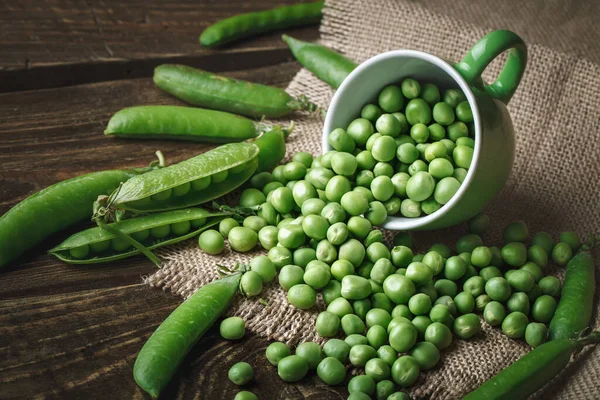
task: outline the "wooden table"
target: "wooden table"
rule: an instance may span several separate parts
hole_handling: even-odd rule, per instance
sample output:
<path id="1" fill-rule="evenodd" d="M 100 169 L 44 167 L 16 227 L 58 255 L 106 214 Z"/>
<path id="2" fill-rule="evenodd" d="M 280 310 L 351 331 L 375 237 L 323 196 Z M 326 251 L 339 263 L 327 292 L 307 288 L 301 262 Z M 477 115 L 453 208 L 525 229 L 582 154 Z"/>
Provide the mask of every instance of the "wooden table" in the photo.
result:
<path id="1" fill-rule="evenodd" d="M 299 68 L 277 32 L 217 50 L 204 49 L 196 39 L 207 24 L 236 13 L 269 8 L 293 1 L 263 0 L 248 2 L 173 0 L 160 1 L 124 0 L 117 2 L 49 0 L 39 3 L 12 1 L 0 2 L 0 215 L 33 193 L 55 182 L 92 171 L 145 165 L 152 160 L 154 151 L 160 148 L 172 163 L 209 148 L 196 143 L 112 140 L 101 134 L 110 116 L 123 107 L 146 104 L 181 104 L 154 87 L 150 77 L 155 66 L 167 62 L 181 63 L 284 88 Z M 110 264 L 78 267 L 62 264 L 44 252 L 81 227 L 76 227 L 67 233 L 56 235 L 0 273 L 0 399 L 30 398 L 147 398 L 132 379 L 132 367 L 139 349 L 161 321 L 182 301 L 179 297 L 147 287 L 141 280 L 156 268 L 141 256 Z M 164 398 L 201 399 L 233 398 L 238 389 L 226 379 L 228 367 L 235 361 L 247 360 L 256 367 L 257 383 L 249 388 L 263 398 L 345 398 L 345 389 L 330 389 L 313 376 L 296 385 L 283 384 L 273 367 L 265 365 L 263 353 L 268 341 L 251 336 L 240 343 L 225 342 L 214 329 L 194 349 L 164 393 Z M 309 41 L 318 38 L 318 27 L 288 30 L 293 35 Z"/>

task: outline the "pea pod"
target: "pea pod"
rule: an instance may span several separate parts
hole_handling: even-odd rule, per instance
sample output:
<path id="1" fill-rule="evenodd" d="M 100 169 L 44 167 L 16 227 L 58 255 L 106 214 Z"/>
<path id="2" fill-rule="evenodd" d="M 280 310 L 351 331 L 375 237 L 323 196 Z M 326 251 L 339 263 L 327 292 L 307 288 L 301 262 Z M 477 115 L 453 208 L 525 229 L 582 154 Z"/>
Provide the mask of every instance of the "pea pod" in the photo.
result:
<path id="1" fill-rule="evenodd" d="M 90 218 L 92 214 L 92 204 L 99 195 L 104 195 L 109 193 L 136 174 L 136 171 L 125 171 L 114 170 L 87 174 L 60 182 L 48 187 L 20 202 L 0 218 L 0 269 L 10 262 L 49 236 L 62 230 L 76 223 Z"/>
<path id="2" fill-rule="evenodd" d="M 116 230 L 131 237 L 143 245 L 149 250 L 183 241 L 198 235 L 203 231 L 217 224 L 226 216 L 231 214 L 224 212 L 212 213 L 200 208 L 191 208 L 147 215 L 136 218 L 128 219 L 101 227 L 94 227 L 74 234 L 49 252 L 62 261 L 72 264 L 88 264 L 114 261 L 140 254 L 140 250 L 133 247 L 111 232 Z"/>
<path id="3" fill-rule="evenodd" d="M 244 117 L 225 112 L 198 108 L 175 106 L 139 106 L 122 109 L 112 116 L 104 133 L 106 135 L 137 139 L 169 139 L 184 140 L 214 143 L 226 143 L 237 142 L 257 137 L 266 127 L 263 123 L 253 121 Z"/>
<path id="4" fill-rule="evenodd" d="M 137 212 L 151 212 L 185 208 L 201 204 L 225 195 L 241 185 L 256 172 L 261 172 L 279 163 L 285 154 L 284 136 L 280 128 L 276 127 L 270 131 L 264 133 L 251 143 L 245 142 L 226 144 L 174 165 L 155 170 L 127 182 L 115 190 L 95 215 L 101 220 L 109 217 L 112 210 L 129 210 Z"/>
<path id="5" fill-rule="evenodd" d="M 187 66 L 186 65 L 159 65 L 154 71 L 154 82 L 159 88 L 188 103 L 198 106 L 256 118 L 277 118 L 298 110 L 315 111 L 318 107 L 310 102 L 303 96 L 295 99 L 282 89 L 221 76 Z"/>
<path id="6" fill-rule="evenodd" d="M 579 252 L 568 263 L 566 269 L 566 273 L 559 304 L 549 326 L 549 334 L 551 339 L 568 338 L 572 338 L 588 327 L 590 322 L 593 310 L 595 290 L 595 269 L 591 253 L 587 247 Z"/>
<path id="7" fill-rule="evenodd" d="M 187 354 L 193 346 L 215 322 L 219 317 L 229 306 L 239 286 L 241 274 L 237 273 L 203 286 L 172 312 L 155 331 L 141 349 L 133 368 L 134 379 L 140 387 L 154 398 L 158 397 L 160 393 L 166 386 Z"/>
<path id="8" fill-rule="evenodd" d="M 199 39 L 200 43 L 207 47 L 215 47 L 233 41 L 247 37 L 276 30 L 319 23 L 322 16 L 323 0 L 314 2 L 280 7 L 265 11 L 242 14 L 227 18 L 209 26 L 204 30 Z"/>
<path id="9" fill-rule="evenodd" d="M 321 45 L 302 41 L 283 34 L 282 38 L 288 45 L 294 56 L 300 64 L 314 74 L 318 78 L 334 88 L 338 88 L 346 77 L 357 67 L 357 64 L 333 50 Z"/>
<path id="10" fill-rule="evenodd" d="M 587 337 L 575 340 L 564 338 L 550 341 L 539 346 L 500 372 L 474 391 L 465 396 L 462 400 L 523 399 L 527 398 L 545 385 L 566 367 L 572 354 L 580 350 L 585 346 L 600 342 L 600 332 L 593 332 Z"/>

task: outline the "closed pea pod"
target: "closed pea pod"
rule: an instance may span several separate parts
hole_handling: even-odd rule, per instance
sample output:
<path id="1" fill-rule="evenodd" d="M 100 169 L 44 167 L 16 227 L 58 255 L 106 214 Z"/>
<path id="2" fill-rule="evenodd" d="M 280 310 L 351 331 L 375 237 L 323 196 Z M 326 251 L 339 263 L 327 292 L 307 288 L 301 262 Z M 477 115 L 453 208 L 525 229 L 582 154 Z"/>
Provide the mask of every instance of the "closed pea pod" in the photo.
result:
<path id="1" fill-rule="evenodd" d="M 157 329 L 144 345 L 137 357 L 133 370 L 134 379 L 140 387 L 155 399 L 165 387 L 191 348 L 215 322 L 224 311 L 228 308 L 239 285 L 241 274 L 237 273 L 205 285 L 199 289 L 174 311 L 169 316 Z"/>
<path id="2" fill-rule="evenodd" d="M 92 173 L 69 179 L 55 184 L 31 196 L 17 204 L 0 218 L 0 269 L 47 237 L 68 227 L 77 222 L 88 219 L 92 213 L 92 204 L 98 196 L 107 194 L 136 174 L 136 171 L 121 171 L 116 170 Z"/>
<path id="3" fill-rule="evenodd" d="M 203 31 L 199 39 L 201 44 L 208 47 L 215 47 L 233 41 L 247 37 L 280 29 L 295 27 L 318 23 L 321 19 L 322 13 L 323 1 L 312 2 L 275 8 L 268 10 L 250 13 L 246 13 L 227 18 L 212 24 Z"/>
<path id="4" fill-rule="evenodd" d="M 357 64 L 338 53 L 324 46 L 317 44 L 304 42 L 283 34 L 282 38 L 288 45 L 294 56 L 302 66 L 306 68 L 321 80 L 334 88 L 338 88 L 346 77 L 356 68 Z"/>
<path id="5" fill-rule="evenodd" d="M 188 107 L 161 105 L 154 106 L 141 106 L 126 108 L 118 112 L 112 116 L 104 132 L 105 135 L 136 139 L 168 139 L 185 140 L 212 143 L 222 143 L 237 142 L 256 137 L 266 128 L 264 124 L 227 112 Z"/>
<path id="6" fill-rule="evenodd" d="M 313 111 L 318 108 L 305 98 L 294 98 L 282 89 L 221 76 L 183 65 L 171 65 L 167 64 L 158 66 L 155 70 L 153 79 L 155 84 L 161 89 L 174 96 L 190 104 L 198 106 L 250 117 L 257 117 L 277 118 L 298 110 L 306 110 Z"/>
<path id="7" fill-rule="evenodd" d="M 113 261 L 129 257 L 140 253 L 141 251 L 128 243 L 122 244 L 121 238 L 111 230 L 117 230 L 146 245 L 149 250 L 179 242 L 196 236 L 207 229 L 216 225 L 229 214 L 224 212 L 212 213 L 200 208 L 191 208 L 146 215 L 141 217 L 128 219 L 101 227 L 93 227 L 75 234 L 71 236 L 49 252 L 62 261 L 72 264 L 87 264 Z M 72 250 L 86 248 L 90 250 L 80 257 Z M 183 226 L 179 232 L 172 227 Z M 166 235 L 159 234 L 161 230 L 166 230 Z"/>

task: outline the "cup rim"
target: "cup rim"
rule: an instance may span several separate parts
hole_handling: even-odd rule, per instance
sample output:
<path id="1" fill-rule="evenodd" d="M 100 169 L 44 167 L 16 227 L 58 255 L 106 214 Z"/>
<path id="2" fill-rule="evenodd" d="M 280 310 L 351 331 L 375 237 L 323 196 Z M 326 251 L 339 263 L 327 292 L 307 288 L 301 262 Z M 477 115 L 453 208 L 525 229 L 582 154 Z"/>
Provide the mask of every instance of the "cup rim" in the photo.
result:
<path id="1" fill-rule="evenodd" d="M 332 127 L 333 111 L 349 89 L 350 83 L 356 79 L 360 79 L 375 64 L 397 58 L 416 58 L 430 63 L 441 69 L 456 82 L 467 98 L 473 114 L 475 130 L 475 147 L 471 165 L 464 180 L 451 200 L 434 213 L 416 218 L 389 216 L 381 226 L 386 229 L 403 231 L 416 230 L 436 222 L 450 212 L 463 197 L 473 181 L 478 164 L 481 146 L 481 122 L 475 94 L 460 73 L 444 60 L 429 53 L 413 50 L 402 49 L 385 52 L 372 57 L 362 63 L 349 74 L 344 80 L 333 96 L 324 121 L 322 137 L 322 154 L 332 149 L 327 139 L 330 132 L 337 127 Z"/>

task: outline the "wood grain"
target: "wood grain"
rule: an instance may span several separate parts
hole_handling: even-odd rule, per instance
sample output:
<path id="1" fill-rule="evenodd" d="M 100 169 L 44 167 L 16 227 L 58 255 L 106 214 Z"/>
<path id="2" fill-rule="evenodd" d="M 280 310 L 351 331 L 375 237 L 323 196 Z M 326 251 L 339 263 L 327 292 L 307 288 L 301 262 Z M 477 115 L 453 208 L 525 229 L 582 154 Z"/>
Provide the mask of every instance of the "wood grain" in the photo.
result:
<path id="1" fill-rule="evenodd" d="M 280 40 L 281 32 L 274 32 L 232 44 L 217 50 L 205 48 L 199 44 L 198 37 L 206 26 L 223 18 L 243 12 L 257 11 L 297 2 L 299 0 L 256 0 L 251 2 L 174 0 L 151 2 L 141 0 L 105 1 L 85 0 L 48 0 L 33 3 L 28 1 L 7 0 L 0 3 L 0 92 L 17 91 L 150 76 L 155 65 L 167 62 L 181 62 L 213 71 L 230 71 L 275 64 L 291 58 L 287 46 Z M 313 41 L 319 33 L 316 26 L 286 30 L 290 34 Z"/>

